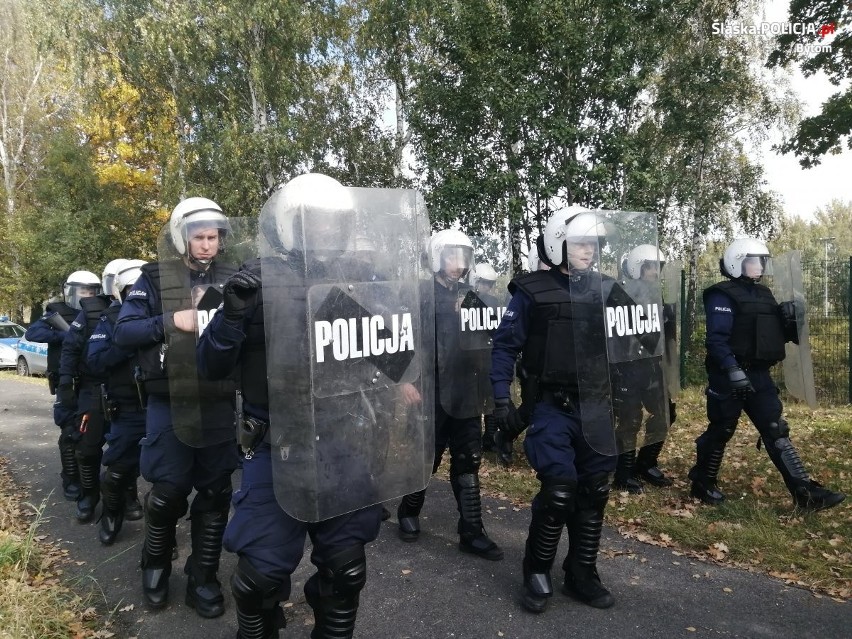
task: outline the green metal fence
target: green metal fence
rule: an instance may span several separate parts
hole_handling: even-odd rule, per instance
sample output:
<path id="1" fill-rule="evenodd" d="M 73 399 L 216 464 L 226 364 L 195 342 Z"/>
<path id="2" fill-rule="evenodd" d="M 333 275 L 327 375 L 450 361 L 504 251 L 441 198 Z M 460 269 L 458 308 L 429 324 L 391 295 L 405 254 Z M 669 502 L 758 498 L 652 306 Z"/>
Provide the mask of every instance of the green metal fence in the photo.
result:
<path id="1" fill-rule="evenodd" d="M 818 401 L 822 406 L 852 403 L 852 379 L 849 374 L 852 367 L 852 324 L 850 320 L 850 299 L 852 295 L 852 257 L 847 259 L 822 261 L 802 262 L 803 280 L 808 309 L 808 318 L 814 367 L 814 375 Z M 703 289 L 722 279 L 718 272 L 703 271 L 698 273 L 696 316 L 695 329 L 690 343 L 681 343 L 682 383 L 686 385 L 702 385 L 706 383 L 706 375 L 704 369 L 704 354 L 705 318 L 701 298 Z M 782 365 L 773 368 L 773 375 L 783 388 L 783 376 Z M 685 312 L 686 299 L 684 294 L 681 311 Z"/>

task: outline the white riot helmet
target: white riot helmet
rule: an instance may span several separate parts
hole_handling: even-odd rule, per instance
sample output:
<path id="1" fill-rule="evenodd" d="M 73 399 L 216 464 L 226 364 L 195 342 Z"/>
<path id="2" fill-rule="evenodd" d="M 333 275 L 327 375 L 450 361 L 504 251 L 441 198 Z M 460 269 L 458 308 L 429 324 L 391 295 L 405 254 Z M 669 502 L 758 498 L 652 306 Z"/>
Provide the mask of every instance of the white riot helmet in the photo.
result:
<path id="1" fill-rule="evenodd" d="M 218 229 L 220 241 L 219 252 L 222 252 L 222 241 L 231 230 L 230 224 L 219 205 L 209 199 L 201 197 L 190 197 L 180 202 L 172 211 L 169 223 L 170 237 L 175 248 L 179 254 L 206 266 L 210 264 L 213 259 L 196 260 L 192 255 L 188 256 L 188 242 L 194 233 L 206 229 Z"/>
<path id="2" fill-rule="evenodd" d="M 329 259 L 340 255 L 349 248 L 349 241 L 355 222 L 354 201 L 350 190 L 331 177 L 317 173 L 307 173 L 299 176 L 289 181 L 269 198 L 261 210 L 259 221 L 261 232 L 273 251 L 280 254 L 309 253 L 319 260 Z"/>
<path id="3" fill-rule="evenodd" d="M 648 244 L 642 244 L 629 251 L 622 261 L 622 271 L 625 276 L 636 280 L 641 279 L 643 267 L 647 264 L 656 264 L 659 271 L 667 261 L 666 255 L 654 245 Z"/>
<path id="4" fill-rule="evenodd" d="M 771 270 L 770 252 L 763 241 L 750 238 L 735 239 L 728 247 L 720 260 L 720 270 L 724 276 L 734 279 L 742 278 L 759 281 L 764 274 L 769 274 Z"/>
<path id="5" fill-rule="evenodd" d="M 555 267 L 568 264 L 568 244 L 594 243 L 597 248 L 591 262 L 582 269 L 576 270 L 585 270 L 592 266 L 598 259 L 598 250 L 606 244 L 607 229 L 603 218 L 591 211 L 578 207 L 569 207 L 553 214 L 546 224 L 540 241 L 548 262 Z"/>
<path id="6" fill-rule="evenodd" d="M 113 281 L 113 297 L 119 300 L 123 300 L 122 292 L 128 287 L 132 286 L 141 275 L 141 268 L 146 262 L 140 259 L 134 259 L 130 260 L 125 260 L 117 272 Z"/>
<path id="7" fill-rule="evenodd" d="M 63 294 L 67 305 L 80 311 L 81 307 L 80 299 L 86 297 L 91 297 L 100 294 L 101 290 L 101 280 L 94 273 L 87 271 L 75 271 L 70 274 L 64 283 L 63 288 Z"/>
<path id="8" fill-rule="evenodd" d="M 449 229 L 445 229 L 432 236 L 427 252 L 430 270 L 434 274 L 442 273 L 451 282 L 465 279 L 473 264 L 473 246 L 469 238 L 461 231 Z M 448 272 L 447 267 L 454 267 L 454 272 Z M 462 272 L 457 276 L 455 271 L 460 268 Z"/>
<path id="9" fill-rule="evenodd" d="M 481 262 L 476 265 L 474 271 L 474 286 L 479 288 L 480 284 L 489 287 L 489 289 L 494 286 L 498 277 L 496 270 L 489 264 L 485 262 Z"/>
<path id="10" fill-rule="evenodd" d="M 549 270 L 551 267 L 540 258 L 538 248 L 538 240 L 532 243 L 527 255 L 527 263 L 530 272 L 535 272 L 539 270 Z"/>
<path id="11" fill-rule="evenodd" d="M 113 293 L 113 284 L 116 273 L 120 270 L 123 264 L 127 260 L 120 258 L 109 261 L 102 272 L 101 285 L 102 293 L 106 295 L 111 295 L 115 297 Z"/>

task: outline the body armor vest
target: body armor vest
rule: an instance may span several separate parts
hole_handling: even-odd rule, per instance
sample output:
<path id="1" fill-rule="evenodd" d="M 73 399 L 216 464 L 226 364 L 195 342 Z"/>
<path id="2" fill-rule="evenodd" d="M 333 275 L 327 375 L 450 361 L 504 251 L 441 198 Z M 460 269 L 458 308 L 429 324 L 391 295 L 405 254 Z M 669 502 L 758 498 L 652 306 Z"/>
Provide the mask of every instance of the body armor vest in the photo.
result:
<path id="1" fill-rule="evenodd" d="M 82 309 L 85 313 L 86 322 L 81 331 L 84 339 L 83 345 L 77 367 L 81 379 L 81 383 L 85 385 L 94 385 L 102 383 L 106 381 L 105 375 L 96 375 L 92 373 L 87 363 L 86 358 L 88 347 L 88 339 L 92 334 L 100 319 L 111 303 L 111 298 L 106 295 L 96 295 L 96 296 L 80 299 Z"/>
<path id="2" fill-rule="evenodd" d="M 194 375 L 200 397 L 232 397 L 236 387 L 234 379 L 230 377 L 224 380 L 210 381 L 198 378 L 195 363 L 196 334 L 182 332 L 174 335 L 165 334 L 164 343 L 157 343 L 141 348 L 139 352 L 139 362 L 145 381 L 146 393 L 154 395 L 170 395 L 170 386 L 167 369 L 172 366 L 186 365 L 188 377 Z M 192 309 L 191 273 L 189 268 L 180 260 L 148 263 L 142 267 L 143 276 L 147 276 L 160 299 L 160 309 Z M 237 270 L 231 266 L 214 262 L 208 269 L 205 284 L 222 284 Z"/>
<path id="3" fill-rule="evenodd" d="M 720 291 L 733 301 L 734 319 L 729 345 L 738 362 L 743 366 L 770 367 L 785 358 L 785 340 L 782 321 L 777 302 L 769 288 L 757 283 L 745 287 L 741 281 L 729 280 L 710 286 L 703 292 L 704 300 L 711 291 Z M 709 366 L 716 367 L 708 355 L 707 362 Z"/>
<path id="4" fill-rule="evenodd" d="M 604 329 L 602 286 L 611 286 L 610 282 L 603 282 L 599 273 L 568 276 L 556 271 L 538 271 L 516 278 L 509 286 L 510 293 L 521 289 L 532 301 L 533 306 L 530 311 L 527 340 L 522 352 L 522 364 L 527 374 L 538 377 L 543 388 L 565 389 L 571 392 L 579 391 L 578 373 L 594 370 L 606 375 L 607 347 Z M 594 380 L 583 379 L 583 384 L 587 389 Z M 608 379 L 600 379 L 601 390 L 608 384 Z M 595 361 L 599 365 L 589 368 Z"/>
<path id="5" fill-rule="evenodd" d="M 134 374 L 135 367 L 138 363 L 138 356 L 134 353 L 131 357 L 115 365 L 107 371 L 108 379 L 108 391 L 111 399 L 124 403 L 129 402 L 139 404 L 138 394 Z M 112 327 L 114 327 L 121 309 L 121 305 L 114 305 L 107 308 L 103 315 Z"/>
<path id="6" fill-rule="evenodd" d="M 71 307 L 64 302 L 52 302 L 47 304 L 46 308 L 46 312 L 57 313 L 70 325 L 76 318 L 79 313 L 79 311 Z M 60 362 L 62 347 L 62 343 L 48 343 L 47 366 L 48 373 L 58 373 Z"/>

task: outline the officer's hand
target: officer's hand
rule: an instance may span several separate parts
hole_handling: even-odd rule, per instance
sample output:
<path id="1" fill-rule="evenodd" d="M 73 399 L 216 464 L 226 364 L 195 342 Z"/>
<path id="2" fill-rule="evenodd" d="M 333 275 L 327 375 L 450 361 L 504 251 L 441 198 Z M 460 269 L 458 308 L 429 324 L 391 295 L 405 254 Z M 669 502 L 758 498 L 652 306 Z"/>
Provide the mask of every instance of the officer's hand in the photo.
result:
<path id="1" fill-rule="evenodd" d="M 75 410 L 77 406 L 77 398 L 73 388 L 73 385 L 69 383 L 63 383 L 58 386 L 56 394 L 58 400 L 63 407 L 71 410 Z"/>
<path id="2" fill-rule="evenodd" d="M 194 332 L 196 328 L 197 316 L 197 311 L 194 309 L 187 309 L 185 310 L 178 311 L 173 314 L 174 325 L 177 329 L 184 332 Z"/>
<path id="3" fill-rule="evenodd" d="M 418 390 L 412 383 L 405 383 L 401 385 L 401 392 L 404 403 L 408 406 L 419 404 L 422 399 Z"/>
<path id="4" fill-rule="evenodd" d="M 804 318 L 804 305 L 798 300 L 792 301 L 784 301 L 779 304 L 779 310 L 781 315 L 784 331 L 786 341 L 790 341 L 796 344 L 799 344 L 799 323 L 800 319 Z"/>
<path id="5" fill-rule="evenodd" d="M 509 430 L 509 422 L 510 402 L 509 398 L 494 398 L 495 406 L 492 414 L 498 429 L 506 434 Z"/>
<path id="6" fill-rule="evenodd" d="M 733 395 L 738 399 L 745 400 L 750 392 L 754 392 L 754 388 L 746 374 L 740 367 L 732 367 L 727 370 L 728 377 Z"/>
<path id="7" fill-rule="evenodd" d="M 260 277 L 249 271 L 239 271 L 230 277 L 223 289 L 223 309 L 225 320 L 234 323 L 242 322 L 247 309 L 255 303 L 257 292 L 261 284 Z"/>

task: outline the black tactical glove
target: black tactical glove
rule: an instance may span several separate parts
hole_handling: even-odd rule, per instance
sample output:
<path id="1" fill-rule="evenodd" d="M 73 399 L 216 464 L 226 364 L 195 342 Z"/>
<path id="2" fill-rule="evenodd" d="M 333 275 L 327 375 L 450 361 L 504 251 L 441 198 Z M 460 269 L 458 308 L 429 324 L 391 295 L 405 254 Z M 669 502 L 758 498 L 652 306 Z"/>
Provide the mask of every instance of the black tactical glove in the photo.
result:
<path id="1" fill-rule="evenodd" d="M 790 342 L 797 344 L 799 343 L 799 325 L 798 318 L 804 318 L 804 305 L 798 300 L 792 301 L 784 301 L 779 304 L 779 310 L 781 315 L 785 339 Z"/>
<path id="2" fill-rule="evenodd" d="M 499 431 L 508 431 L 509 412 L 510 398 L 495 398 L 494 402 L 495 406 L 492 414 L 493 418 L 497 425 Z"/>
<path id="3" fill-rule="evenodd" d="M 77 406 L 77 397 L 74 391 L 73 384 L 69 383 L 60 383 L 57 388 L 56 396 L 60 404 L 65 408 L 71 410 L 76 410 Z"/>
<path id="4" fill-rule="evenodd" d="M 258 289 L 261 285 L 261 278 L 250 271 L 241 270 L 230 277 L 223 288 L 223 311 L 225 320 L 234 323 L 241 323 L 248 308 L 254 304 Z"/>
<path id="5" fill-rule="evenodd" d="M 727 373 L 733 396 L 740 400 L 745 400 L 749 394 L 755 390 L 745 372 L 739 366 L 735 366 L 727 369 Z"/>

